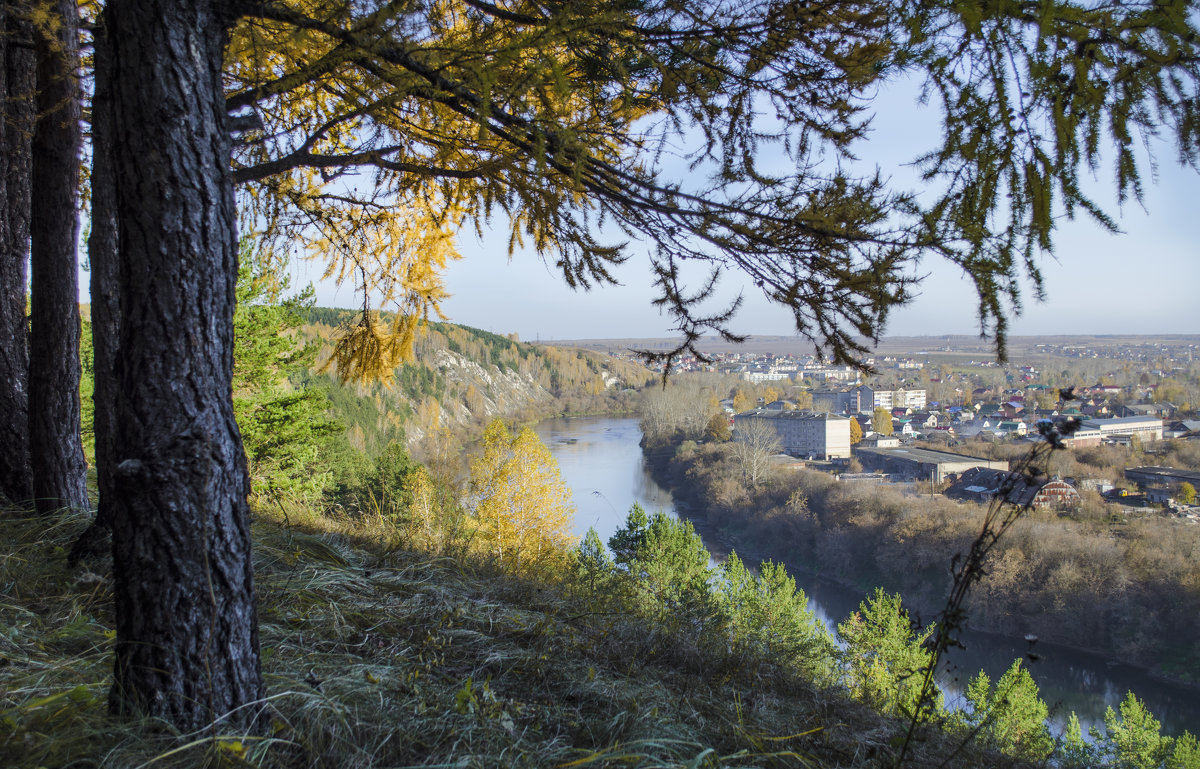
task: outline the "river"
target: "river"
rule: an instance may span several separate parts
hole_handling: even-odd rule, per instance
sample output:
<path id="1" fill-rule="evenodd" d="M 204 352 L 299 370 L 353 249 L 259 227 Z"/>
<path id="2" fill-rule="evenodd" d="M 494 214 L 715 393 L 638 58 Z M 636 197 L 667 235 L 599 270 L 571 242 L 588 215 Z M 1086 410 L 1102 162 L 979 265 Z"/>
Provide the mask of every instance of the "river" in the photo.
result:
<path id="1" fill-rule="evenodd" d="M 677 512 L 671 494 L 656 483 L 645 466 L 639 445 L 641 434 L 635 418 L 587 417 L 547 420 L 535 426 L 538 434 L 554 455 L 566 483 L 572 490 L 577 510 L 573 533 L 582 538 L 590 526 L 606 541 L 622 524 L 631 505 L 637 501 L 650 513 L 660 510 L 674 516 Z M 1040 659 L 1026 664 L 1052 711 L 1052 722 L 1061 729 L 1071 711 L 1077 713 L 1085 729 L 1092 724 L 1102 725 L 1105 707 L 1117 708 L 1127 691 L 1133 691 L 1163 724 L 1163 732 L 1175 735 L 1186 729 L 1200 735 L 1200 691 L 1151 678 L 1145 671 L 1072 649 L 1039 642 L 1034 650 Z M 963 639 L 967 648 L 951 650 L 942 684 L 951 702 L 965 686 L 966 681 L 982 668 L 995 682 L 1017 657 L 1029 650 L 1025 641 L 970 632 Z M 856 609 L 864 595 L 838 584 L 798 572 L 792 574 L 808 597 L 811 610 L 831 629 Z M 721 543 L 707 542 L 711 551 L 723 552 Z"/>

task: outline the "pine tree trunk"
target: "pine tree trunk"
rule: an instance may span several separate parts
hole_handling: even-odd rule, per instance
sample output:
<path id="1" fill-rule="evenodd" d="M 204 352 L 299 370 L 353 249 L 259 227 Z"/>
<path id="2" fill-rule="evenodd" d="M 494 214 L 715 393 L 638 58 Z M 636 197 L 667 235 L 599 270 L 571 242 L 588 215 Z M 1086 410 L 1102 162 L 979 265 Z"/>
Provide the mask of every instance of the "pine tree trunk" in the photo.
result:
<path id="1" fill-rule="evenodd" d="M 92 35 L 96 43 L 93 58 L 95 77 L 91 139 L 92 150 L 90 232 L 88 244 L 94 371 L 94 417 L 95 455 L 99 495 L 95 521 L 76 543 L 71 554 L 71 560 L 100 551 L 106 534 L 111 528 L 111 501 L 115 494 L 114 468 L 116 395 L 115 370 L 119 332 L 118 299 L 117 227 L 111 150 L 111 81 L 108 59 L 110 48 L 104 27 L 99 25 Z"/>
<path id="2" fill-rule="evenodd" d="M 119 231 L 119 350 L 117 364 L 116 493 L 111 501 L 117 641 L 112 706 L 116 712 L 159 716 L 183 728 L 199 728 L 222 716 L 244 725 L 254 722 L 262 689 L 248 520 L 248 476 L 231 400 L 233 327 L 237 267 L 236 225 L 221 69 L 228 20 L 214 2 L 180 0 L 111 0 L 105 9 L 110 55 L 113 178 Z"/>
<path id="3" fill-rule="evenodd" d="M 56 0 L 49 9 L 58 26 L 52 38 L 40 26 L 35 34 L 37 119 L 32 144 L 31 224 L 31 330 L 29 346 L 29 429 L 35 505 L 42 514 L 63 508 L 84 509 L 88 506 L 85 463 L 80 434 L 80 320 L 77 277 L 78 199 L 81 136 L 78 70 L 78 24 L 75 0 Z"/>
<path id="4" fill-rule="evenodd" d="M 31 142 L 34 115 L 33 100 L 34 65 L 28 24 L 18 18 L 9 5 L 0 32 L 3 50 L 0 60 L 4 70 L 0 75 L 0 89 L 3 93 L 3 134 L 0 140 L 0 186 L 0 286 L 0 447 L 0 492 L 11 501 L 22 503 L 32 499 L 33 491 L 29 449 L 28 410 L 28 329 L 26 310 Z"/>

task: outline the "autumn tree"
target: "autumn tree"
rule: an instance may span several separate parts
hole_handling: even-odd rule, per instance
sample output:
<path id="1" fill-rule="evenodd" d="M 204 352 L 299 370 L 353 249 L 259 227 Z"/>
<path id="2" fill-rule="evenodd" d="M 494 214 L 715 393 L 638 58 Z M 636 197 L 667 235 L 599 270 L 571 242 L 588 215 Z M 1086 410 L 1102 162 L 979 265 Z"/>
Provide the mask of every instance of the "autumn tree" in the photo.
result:
<path id="1" fill-rule="evenodd" d="M 875 408 L 873 413 L 872 422 L 872 430 L 880 435 L 889 436 L 893 434 L 894 430 L 891 412 L 887 409 L 883 408 Z"/>
<path id="2" fill-rule="evenodd" d="M 863 431 L 856 418 L 851 417 L 849 426 L 850 432 L 850 442 L 852 446 L 860 442 L 863 438 Z"/>
<path id="3" fill-rule="evenodd" d="M 662 387 L 648 389 L 643 392 L 639 404 L 640 426 L 648 446 L 663 445 L 674 441 L 702 439 L 712 426 L 714 417 L 719 415 L 724 419 L 724 412 L 715 398 L 712 390 L 701 378 L 689 376 L 675 378 Z"/>
<path id="4" fill-rule="evenodd" d="M 1182 504 L 1189 505 L 1196 503 L 1197 493 L 1195 487 L 1189 482 L 1186 481 L 1181 484 L 1176 496 L 1176 500 Z"/>
<path id="5" fill-rule="evenodd" d="M 705 439 L 720 443 L 729 441 L 732 437 L 732 431 L 727 414 L 723 410 L 712 414 L 705 432 Z"/>
<path id="6" fill-rule="evenodd" d="M 501 419 L 491 421 L 484 434 L 482 453 L 472 464 L 469 491 L 473 512 L 486 553 L 509 573 L 529 575 L 547 574 L 553 566 L 562 564 L 571 543 L 570 524 L 575 511 L 570 492 L 562 480 L 553 457 L 531 428 L 527 427 L 515 436 L 511 435 Z"/>
<path id="7" fill-rule="evenodd" d="M 773 457 L 782 451 L 782 444 L 773 420 L 761 417 L 748 417 L 737 421 L 734 428 L 731 449 L 734 460 L 742 475 L 743 480 L 750 489 L 757 488 L 769 474 Z"/>
<path id="8" fill-rule="evenodd" d="M 367 303 L 337 350 L 351 375 L 379 374 L 406 351 L 418 320 L 443 296 L 437 272 L 460 225 L 507 227 L 513 247 L 527 243 L 557 266 L 569 287 L 611 283 L 632 242 L 649 243 L 657 298 L 681 331 L 680 352 L 709 332 L 734 340 L 729 324 L 736 309 L 706 306 L 722 271 L 738 272 L 791 313 L 797 330 L 838 359 L 861 354 L 882 331 L 888 310 L 910 298 L 916 260 L 937 255 L 962 268 L 978 289 L 980 321 L 1001 343 L 1023 274 L 1038 284 L 1037 253 L 1049 250 L 1059 214 L 1084 214 L 1111 228 L 1113 223 L 1080 189 L 1078 173 L 1112 152 L 1120 194 L 1140 197 L 1138 138 L 1169 128 L 1183 161 L 1196 161 L 1196 31 L 1187 4 L 1082 6 L 1062 0 L 1037 6 L 934 3 L 673 2 L 540 4 L 457 1 L 437 4 L 110 0 L 96 26 L 96 156 L 106 173 L 92 178 L 107 244 L 92 255 L 94 273 L 112 281 L 92 295 L 108 302 L 118 339 L 95 367 L 114 395 L 106 436 L 97 435 L 101 494 L 112 501 L 117 629 L 114 703 L 190 727 L 232 711 L 260 695 L 246 514 L 246 469 L 229 400 L 236 249 L 235 183 L 245 183 L 245 221 L 262 227 L 264 238 L 328 255 L 330 272 L 395 301 L 404 312 L 387 328 Z M 869 173 L 857 178 L 841 169 L 866 131 L 868 97 L 878 85 L 908 75 L 922 76 L 943 117 L 942 134 L 920 162 L 926 194 L 917 198 Z M 689 286 L 682 264 L 710 265 L 711 279 Z M 666 164 L 684 146 L 693 171 L 679 177 Z"/>
<path id="9" fill-rule="evenodd" d="M 755 408 L 755 402 L 751 397 L 743 388 L 738 388 L 735 392 L 732 399 L 732 406 L 735 413 L 740 414 Z"/>

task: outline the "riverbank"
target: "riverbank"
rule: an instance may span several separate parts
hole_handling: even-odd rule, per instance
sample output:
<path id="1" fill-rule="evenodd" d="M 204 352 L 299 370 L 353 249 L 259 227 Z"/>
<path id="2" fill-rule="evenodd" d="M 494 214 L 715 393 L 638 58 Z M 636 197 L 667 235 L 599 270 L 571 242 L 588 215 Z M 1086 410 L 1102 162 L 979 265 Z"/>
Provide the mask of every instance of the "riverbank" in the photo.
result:
<path id="1" fill-rule="evenodd" d="M 1161 722 L 1165 733 L 1179 735 L 1186 730 L 1194 733 L 1200 721 L 1200 696 L 1194 690 L 1153 679 L 1136 667 L 1110 664 L 1101 657 L 1041 641 L 1037 644 L 1037 662 L 1025 657 L 1030 647 L 1023 639 L 970 631 L 962 636 L 966 648 L 953 648 L 938 675 L 949 701 L 961 701 L 966 682 L 981 670 L 996 682 L 1017 658 L 1023 657 L 1051 711 L 1050 720 L 1053 734 L 1063 733 L 1072 713 L 1077 715 L 1085 733 L 1091 725 L 1103 730 L 1106 708 L 1119 706 L 1119 696 L 1132 691 Z M 591 527 L 604 542 L 625 525 L 625 515 L 635 500 L 646 510 L 690 519 L 717 562 L 723 559 L 732 548 L 752 562 L 767 555 L 739 534 L 725 535 L 685 499 L 676 500 L 666 486 L 658 483 L 646 464 L 641 445 L 643 434 L 636 419 L 594 417 L 551 420 L 537 425 L 537 432 L 551 449 L 578 506 L 577 534 L 581 537 Z M 831 629 L 855 612 L 873 586 L 858 590 L 800 569 L 788 569 L 808 598 L 808 608 Z"/>
<path id="2" fill-rule="evenodd" d="M 784 563 L 792 572 L 813 575 L 862 592 L 878 585 L 904 596 L 905 603 L 926 617 L 942 609 L 953 554 L 966 551 L 978 528 L 979 511 L 945 500 L 905 497 L 882 487 L 852 489 L 821 474 L 790 471 L 751 493 L 735 478 L 718 447 L 687 446 L 645 452 L 648 469 L 714 542 L 736 549 L 746 560 L 770 559 Z M 990 566 L 988 576 L 975 590 L 969 607 L 972 631 L 1015 641 L 1034 634 L 1041 642 L 1100 656 L 1113 663 L 1138 667 L 1159 680 L 1190 689 L 1199 700 L 1197 624 L 1200 607 L 1200 588 L 1182 581 L 1133 579 L 1121 563 L 1144 556 L 1150 540 L 1161 541 L 1158 532 L 1126 531 L 1120 542 L 1085 536 L 1056 521 L 1032 517 L 1015 529 Z M 1157 548 L 1160 560 L 1170 559 L 1172 547 Z"/>

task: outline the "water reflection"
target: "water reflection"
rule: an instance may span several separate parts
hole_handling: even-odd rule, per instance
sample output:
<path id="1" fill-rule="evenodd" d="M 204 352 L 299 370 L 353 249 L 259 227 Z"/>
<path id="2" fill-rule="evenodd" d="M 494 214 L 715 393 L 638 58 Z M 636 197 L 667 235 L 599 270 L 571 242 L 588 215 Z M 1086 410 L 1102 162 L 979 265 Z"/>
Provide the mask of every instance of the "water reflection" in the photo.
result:
<path id="1" fill-rule="evenodd" d="M 649 514 L 661 510 L 675 517 L 674 503 L 670 492 L 660 487 L 645 469 L 639 444 L 641 434 L 636 418 L 583 417 L 546 420 L 534 427 L 542 441 L 551 449 L 565 482 L 572 491 L 577 511 L 572 532 L 581 539 L 591 526 L 604 542 L 622 526 L 633 503 L 638 502 Z"/>
<path id="2" fill-rule="evenodd" d="M 604 542 L 623 525 L 628 510 L 636 500 L 650 513 L 659 510 L 676 515 L 671 494 L 657 485 L 644 466 L 639 445 L 641 434 L 635 418 L 587 417 L 544 421 L 535 430 L 553 453 L 578 509 L 573 532 L 581 538 L 591 526 Z M 1060 728 L 1073 710 L 1085 726 L 1102 723 L 1106 706 L 1116 709 L 1128 690 L 1134 691 L 1162 723 L 1164 732 L 1175 735 L 1186 729 L 1200 735 L 1200 690 L 1159 682 L 1138 669 L 1110 662 L 1096 656 L 1040 642 L 1032 650 L 1039 660 L 1025 662 Z M 970 632 L 963 637 L 967 649 L 953 649 L 939 679 L 950 703 L 960 696 L 968 680 L 983 669 L 994 683 L 1017 658 L 1032 651 L 1024 641 Z M 858 608 L 862 593 L 797 571 L 793 574 L 809 599 L 810 607 L 830 629 Z"/>

